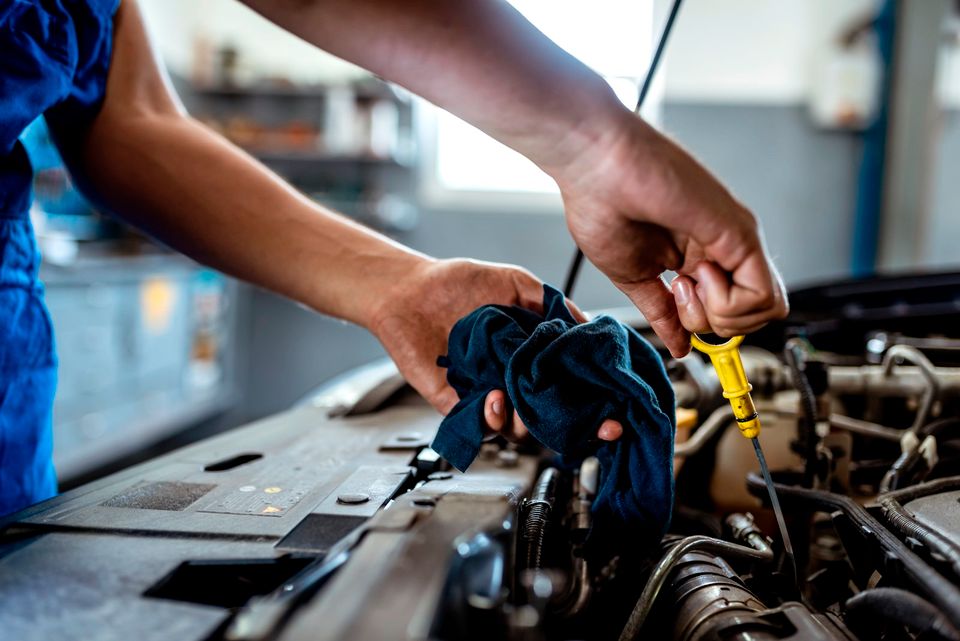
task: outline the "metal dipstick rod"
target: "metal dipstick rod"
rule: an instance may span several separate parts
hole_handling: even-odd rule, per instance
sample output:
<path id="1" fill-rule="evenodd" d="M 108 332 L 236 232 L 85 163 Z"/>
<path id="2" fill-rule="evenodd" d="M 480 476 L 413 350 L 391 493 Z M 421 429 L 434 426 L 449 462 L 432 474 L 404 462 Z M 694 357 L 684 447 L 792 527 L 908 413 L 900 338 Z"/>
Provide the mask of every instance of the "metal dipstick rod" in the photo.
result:
<path id="1" fill-rule="evenodd" d="M 739 351 L 739 347 L 745 336 L 737 336 L 721 344 L 708 343 L 695 334 L 690 337 L 692 346 L 709 357 L 717 373 L 724 396 L 730 403 L 741 434 L 752 442 L 756 454 L 782 539 L 785 554 L 794 582 L 798 579 L 795 557 L 778 497 L 758 438 L 761 428 L 759 416 L 751 396 L 752 386 L 748 381 Z"/>

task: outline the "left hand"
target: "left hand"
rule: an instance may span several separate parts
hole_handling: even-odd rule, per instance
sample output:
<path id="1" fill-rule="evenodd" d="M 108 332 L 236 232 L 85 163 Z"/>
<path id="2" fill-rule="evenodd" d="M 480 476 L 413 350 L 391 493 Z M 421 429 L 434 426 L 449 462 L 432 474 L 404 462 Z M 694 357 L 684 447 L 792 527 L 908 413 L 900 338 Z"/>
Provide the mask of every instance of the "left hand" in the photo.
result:
<path id="1" fill-rule="evenodd" d="M 516 305 L 542 314 L 543 282 L 519 267 L 461 259 L 447 260 L 424 259 L 394 283 L 367 325 L 384 346 L 404 377 L 429 403 L 445 416 L 459 401 L 456 391 L 446 382 L 445 370 L 436 364 L 437 357 L 447 352 L 447 339 L 454 323 L 480 306 L 488 304 Z M 488 428 L 514 441 L 527 437 L 527 431 L 503 390 L 493 390 L 486 397 L 484 413 Z M 623 433 L 622 424 L 607 418 L 598 428 L 598 439 L 610 441 L 618 439 Z M 583 313 L 568 300 L 567 304 L 577 321 L 586 321 Z"/>

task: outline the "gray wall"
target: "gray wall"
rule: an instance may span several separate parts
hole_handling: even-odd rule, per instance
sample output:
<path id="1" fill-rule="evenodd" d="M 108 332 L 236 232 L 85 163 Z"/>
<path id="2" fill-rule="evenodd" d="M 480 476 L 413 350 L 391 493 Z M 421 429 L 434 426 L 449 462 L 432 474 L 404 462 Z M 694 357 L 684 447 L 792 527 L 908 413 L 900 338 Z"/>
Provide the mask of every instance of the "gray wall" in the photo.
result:
<path id="1" fill-rule="evenodd" d="M 798 283 L 847 274 L 859 149 L 855 135 L 814 131 L 802 107 L 668 104 L 664 110 L 664 128 L 711 168 L 762 220 L 770 250 L 788 283 Z M 362 330 L 324 318 L 262 291 L 250 291 L 246 346 L 247 382 L 244 404 L 232 419 L 246 420 L 285 408 L 324 379 L 383 354 L 377 342 Z M 547 280 L 561 285 L 574 248 L 560 215 L 445 211 L 423 211 L 419 228 L 399 239 L 420 250 L 439 257 L 462 256 L 521 264 Z M 590 266 L 582 276 L 575 299 L 585 308 L 623 305 L 626 300 Z"/>
<path id="2" fill-rule="evenodd" d="M 960 112 L 953 111 L 942 114 L 935 148 L 932 199 L 929 218 L 926 222 L 925 264 L 930 267 L 960 269 Z"/>
<path id="3" fill-rule="evenodd" d="M 788 285 L 798 284 L 849 274 L 857 174 L 860 161 L 861 146 L 857 137 L 847 133 L 817 131 L 812 126 L 803 106 L 772 107 L 735 105 L 669 105 L 665 112 L 666 128 L 725 183 L 761 219 L 770 252 Z"/>

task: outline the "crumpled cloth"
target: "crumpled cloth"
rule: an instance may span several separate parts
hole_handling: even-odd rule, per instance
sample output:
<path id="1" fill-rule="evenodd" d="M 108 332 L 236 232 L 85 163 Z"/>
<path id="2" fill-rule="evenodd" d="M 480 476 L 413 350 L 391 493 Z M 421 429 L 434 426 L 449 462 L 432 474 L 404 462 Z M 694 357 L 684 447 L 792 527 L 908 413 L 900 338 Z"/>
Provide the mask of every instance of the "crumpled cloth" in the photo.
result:
<path id="1" fill-rule="evenodd" d="M 438 360 L 461 399 L 440 425 L 431 447 L 462 472 L 477 457 L 485 432 L 484 405 L 486 394 L 495 389 L 505 389 L 513 406 L 535 439 L 561 456 L 568 465 L 594 454 L 601 464 L 600 486 L 592 509 L 596 519 L 623 524 L 631 534 L 660 538 L 669 523 L 673 501 L 673 449 L 675 429 L 675 397 L 661 358 L 650 344 L 633 329 L 606 315 L 579 325 L 566 307 L 562 293 L 549 286 L 544 286 L 544 317 L 523 308 L 492 305 L 481 307 L 458 321 L 449 335 L 448 354 Z M 625 434 L 612 444 L 595 438 L 600 425 L 607 417 L 621 421 Z"/>

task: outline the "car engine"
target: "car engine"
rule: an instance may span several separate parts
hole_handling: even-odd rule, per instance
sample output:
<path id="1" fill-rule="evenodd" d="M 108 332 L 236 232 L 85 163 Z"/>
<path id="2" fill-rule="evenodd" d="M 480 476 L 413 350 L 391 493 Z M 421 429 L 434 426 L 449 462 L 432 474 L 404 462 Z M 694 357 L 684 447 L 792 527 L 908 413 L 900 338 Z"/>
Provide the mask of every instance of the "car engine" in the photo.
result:
<path id="1" fill-rule="evenodd" d="M 680 407 L 675 463 L 677 497 L 672 525 L 659 550 L 608 548 L 606 553 L 585 553 L 584 532 L 589 529 L 589 502 L 597 480 L 589 459 L 572 475 L 547 466 L 520 511 L 518 580 L 521 599 L 504 620 L 503 635 L 539 639 L 674 639 L 678 641 L 730 640 L 957 639 L 960 622 L 960 458 L 953 436 L 960 433 L 960 349 L 958 277 L 946 276 L 893 278 L 843 283 L 794 293 L 792 317 L 754 337 L 742 355 L 765 431 L 761 434 L 796 554 L 789 559 L 767 505 L 760 507 L 767 494 L 750 447 L 738 434 L 712 368 L 695 354 L 669 364 Z M 528 620 L 545 623 L 525 630 Z"/>
<path id="2" fill-rule="evenodd" d="M 960 273 L 847 281 L 793 292 L 791 317 L 749 337 L 741 352 L 764 428 L 760 434 L 795 553 L 787 556 L 751 446 L 739 433 L 712 367 L 698 353 L 667 363 L 678 401 L 672 526 L 658 544 L 640 543 L 594 521 L 591 509 L 600 482 L 597 460 L 563 462 L 534 443 L 486 442 L 468 473 L 455 472 L 428 446 L 440 418 L 400 380 L 391 364 L 369 366 L 335 381 L 284 414 L 223 434 L 70 491 L 0 522 L 0 618 L 9 637 L 23 640 L 56 638 L 221 641 L 336 639 L 506 639 L 522 641 L 672 639 L 679 641 L 757 641 L 922 640 L 960 639 L 960 395 Z"/>

